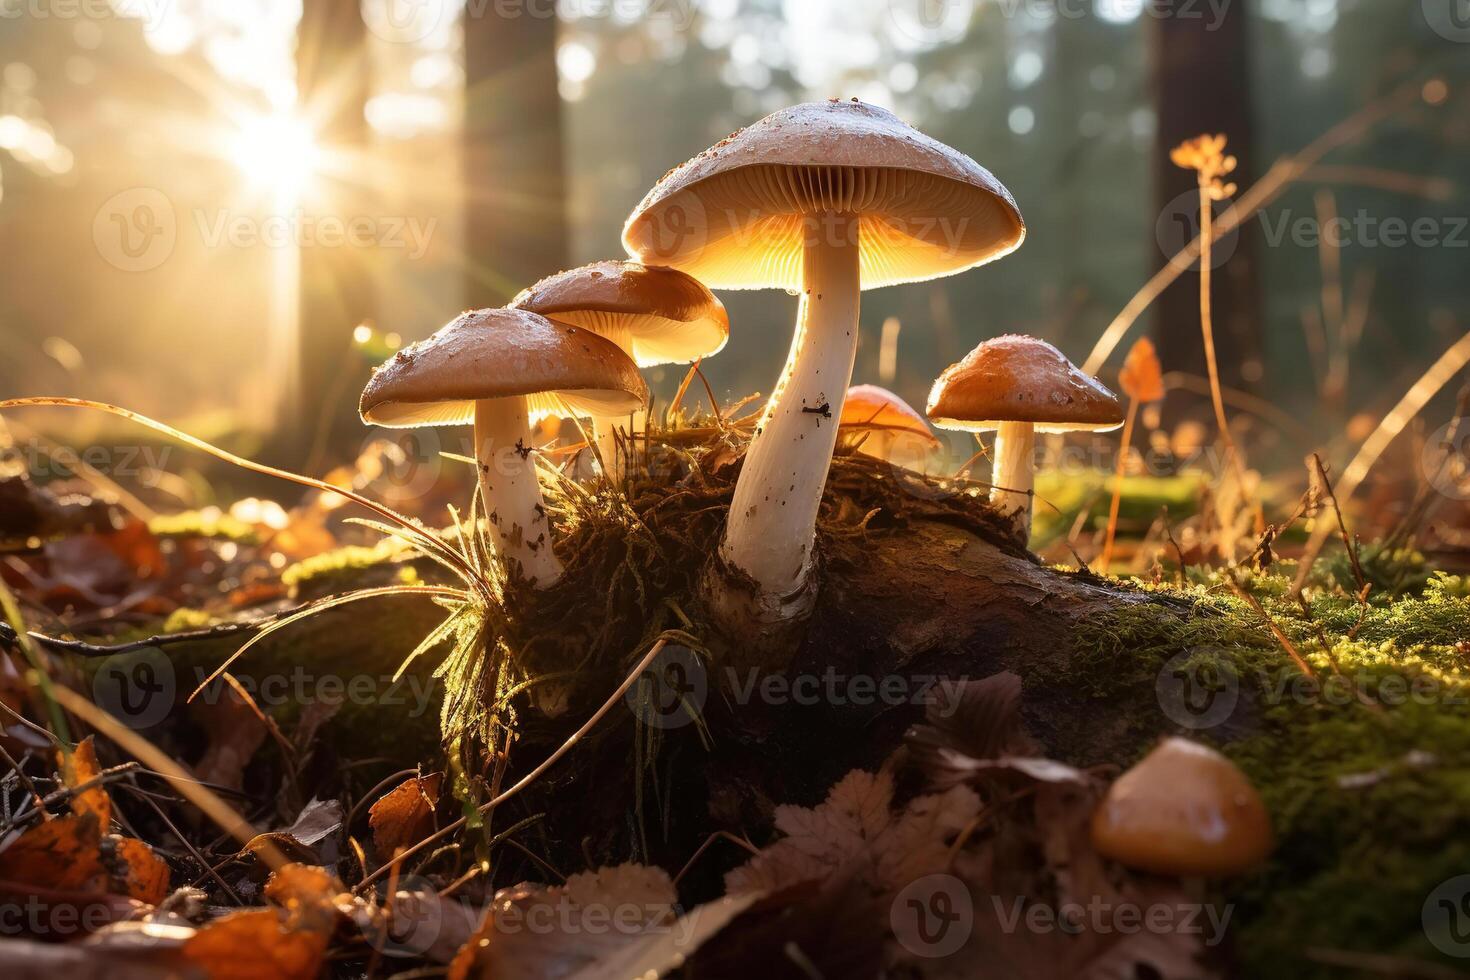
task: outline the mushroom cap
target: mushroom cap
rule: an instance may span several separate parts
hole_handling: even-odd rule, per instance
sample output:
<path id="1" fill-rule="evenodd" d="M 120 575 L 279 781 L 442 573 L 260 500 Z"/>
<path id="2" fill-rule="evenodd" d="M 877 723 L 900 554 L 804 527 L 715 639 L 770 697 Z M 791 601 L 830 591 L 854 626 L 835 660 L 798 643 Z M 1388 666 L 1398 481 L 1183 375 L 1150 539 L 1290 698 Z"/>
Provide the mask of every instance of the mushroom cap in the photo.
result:
<path id="1" fill-rule="evenodd" d="M 930 448 L 938 448 L 940 442 L 921 415 L 898 395 L 880 386 L 865 384 L 850 387 L 847 392 L 839 424 L 840 428 L 857 428 L 861 431 L 888 433 L 919 438 Z"/>
<path id="2" fill-rule="evenodd" d="M 510 305 L 611 337 L 623 334 L 630 338 L 632 356 L 640 367 L 690 362 L 719 353 L 729 339 L 729 321 L 724 305 L 699 280 L 675 269 L 646 266 L 636 262 L 607 260 L 565 271 L 543 279 L 517 295 Z"/>
<path id="3" fill-rule="evenodd" d="M 1013 197 L 1000 181 L 969 157 L 913 129 L 890 111 L 854 100 L 802 104 L 778 111 L 731 136 L 663 177 L 630 216 L 622 237 L 630 255 L 642 261 L 681 268 L 716 289 L 801 288 L 808 217 L 829 212 L 860 215 L 861 275 L 863 289 L 932 279 L 962 271 L 1012 252 L 1024 240 L 1025 225 Z"/>
<path id="4" fill-rule="evenodd" d="M 1092 817 L 1091 835 L 1096 851 L 1127 866 L 1154 873 L 1179 876 L 1227 876 L 1246 872 L 1265 858 L 1273 847 L 1270 819 L 1262 800 L 1245 775 L 1220 753 L 1187 739 L 1169 737 L 1114 783 Z"/>
<path id="5" fill-rule="evenodd" d="M 1002 422 L 1030 422 L 1041 432 L 1113 429 L 1124 422 L 1124 411 L 1117 397 L 1097 380 L 1082 372 L 1051 344 L 1029 336 L 1007 335 L 984 341 L 959 362 L 947 368 L 936 381 L 930 393 L 927 409 L 928 418 L 941 428 L 980 431 L 996 429 Z"/>
<path id="6" fill-rule="evenodd" d="M 478 400 L 525 396 L 533 423 L 549 413 L 608 417 L 626 414 L 647 404 L 648 391 L 635 363 L 612 342 L 576 325 L 555 323 L 537 314 L 514 309 L 487 309 L 464 313 L 431 336 L 400 351 L 376 371 L 363 391 L 359 410 L 364 423 L 393 427 L 466 424 L 474 420 L 474 403 Z"/>

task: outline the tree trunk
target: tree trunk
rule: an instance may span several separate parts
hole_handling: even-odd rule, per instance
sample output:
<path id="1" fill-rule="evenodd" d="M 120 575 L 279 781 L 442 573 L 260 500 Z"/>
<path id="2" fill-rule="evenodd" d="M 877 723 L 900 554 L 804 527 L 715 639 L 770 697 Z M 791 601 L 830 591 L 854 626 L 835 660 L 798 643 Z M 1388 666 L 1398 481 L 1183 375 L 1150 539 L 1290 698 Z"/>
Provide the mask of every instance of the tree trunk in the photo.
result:
<path id="1" fill-rule="evenodd" d="M 475 308 L 503 305 L 521 289 L 540 278 L 563 269 L 569 264 L 568 231 L 561 106 L 556 65 L 557 18 L 529 5 L 512 15 L 498 16 L 494 4 L 464 18 L 465 95 L 463 140 L 466 193 L 465 239 L 467 252 L 466 303 Z"/>
<path id="2" fill-rule="evenodd" d="M 1157 119 L 1154 154 L 1158 246 L 1165 260 L 1199 233 L 1198 189 L 1194 172 L 1177 167 L 1169 159 L 1170 150 L 1185 140 L 1204 133 L 1225 133 L 1229 139 L 1227 152 L 1239 158 L 1239 168 L 1231 178 L 1243 188 L 1249 186 L 1257 166 L 1253 134 L 1248 53 L 1248 12 L 1244 4 L 1230 4 L 1218 11 L 1201 9 L 1187 17 L 1178 3 L 1156 0 L 1163 5 L 1151 18 L 1152 76 Z M 1258 272 L 1259 244 L 1253 225 L 1216 243 L 1213 256 L 1215 341 L 1224 384 L 1249 388 L 1261 379 L 1264 364 Z M 1199 279 L 1187 274 L 1174 283 L 1155 303 L 1155 333 L 1161 360 L 1166 369 L 1205 374 L 1205 360 L 1200 336 Z"/>
<path id="3" fill-rule="evenodd" d="M 288 459 L 293 465 L 318 468 L 330 447 L 355 437 L 362 428 L 355 411 L 354 380 L 349 352 L 355 327 L 375 320 L 374 277 L 368 248 L 307 246 L 300 249 L 299 270 L 300 279 L 296 369 L 290 399 L 295 405 L 294 421 L 280 425 L 281 431 L 294 433 Z M 367 171 L 366 152 L 369 140 L 364 111 L 370 88 L 365 50 L 366 33 L 358 0 L 304 0 L 297 38 L 298 112 L 312 125 L 316 143 L 326 151 L 353 160 L 358 171 Z M 300 203 L 308 219 L 328 215 L 348 221 L 353 215 L 371 214 L 370 188 L 318 175 Z"/>

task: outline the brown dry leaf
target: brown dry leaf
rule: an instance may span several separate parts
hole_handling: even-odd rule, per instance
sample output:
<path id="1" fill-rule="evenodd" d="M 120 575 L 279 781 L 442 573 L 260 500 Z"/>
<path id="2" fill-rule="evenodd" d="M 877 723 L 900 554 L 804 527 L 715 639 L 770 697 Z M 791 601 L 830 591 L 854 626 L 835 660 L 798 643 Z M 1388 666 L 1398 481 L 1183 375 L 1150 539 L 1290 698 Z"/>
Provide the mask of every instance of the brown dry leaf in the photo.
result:
<path id="1" fill-rule="evenodd" d="M 725 875 L 727 895 L 755 892 L 771 893 L 804 881 L 824 878 L 841 869 L 850 869 L 870 886 L 884 892 L 898 889 L 917 877 L 943 869 L 951 840 L 980 813 L 980 799 L 969 787 L 955 786 L 940 794 L 915 798 L 896 816 L 891 808 L 894 788 L 892 774 L 886 767 L 876 775 L 855 769 L 834 786 L 824 803 L 812 809 L 787 805 L 776 807 L 775 826 L 787 836 L 759 853 L 745 865 Z"/>
<path id="2" fill-rule="evenodd" d="M 170 871 L 168 865 L 158 856 L 148 844 L 136 839 L 117 837 L 112 839 L 112 876 L 120 891 L 131 898 L 156 906 L 169 895 Z"/>
<path id="3" fill-rule="evenodd" d="M 227 684 L 215 681 L 190 707 L 191 717 L 205 730 L 207 741 L 204 753 L 192 767 L 199 780 L 238 790 L 242 788 L 245 769 L 268 736 L 268 727 L 250 706 Z"/>
<path id="4" fill-rule="evenodd" d="M 62 779 L 67 787 L 74 789 L 99 776 L 102 770 L 96 754 L 94 736 L 89 736 L 70 750 L 58 750 Z M 99 831 L 104 832 L 109 828 L 111 817 L 111 801 L 104 786 L 99 783 L 84 791 L 73 795 L 69 804 L 73 813 L 80 816 L 90 813 L 95 816 Z"/>
<path id="5" fill-rule="evenodd" d="M 95 813 L 65 815 L 31 827 L 0 854 L 0 879 L 26 884 L 44 885 L 50 888 L 97 891 L 105 890 L 108 875 L 100 856 L 101 837 Z"/>
<path id="6" fill-rule="evenodd" d="M 1128 397 L 1141 403 L 1157 402 L 1165 397 L 1162 369 L 1155 347 L 1147 337 L 1141 337 L 1132 346 L 1126 358 L 1119 377 L 1120 386 Z"/>
<path id="7" fill-rule="evenodd" d="M 436 772 L 422 777 L 412 777 L 391 790 L 374 803 L 370 809 L 369 823 L 372 830 L 375 848 L 380 858 L 388 860 L 400 849 L 413 846 L 435 830 L 434 810 L 438 803 L 444 774 Z"/>
<path id="8" fill-rule="evenodd" d="M 651 935 L 675 927 L 677 893 L 665 871 L 632 863 L 574 875 L 561 887 L 522 885 L 497 893 L 479 929 L 455 958 L 448 973 L 450 980 L 498 980 L 510 977 L 535 977 L 558 980 L 603 962 Z"/>
<path id="9" fill-rule="evenodd" d="M 273 874 L 265 886 L 264 892 L 265 898 L 287 911 L 292 929 L 306 928 L 328 933 L 334 928 L 340 906 L 351 904 L 350 897 L 344 896 L 346 889 L 336 877 L 324 868 L 301 864 L 288 864 Z"/>
<path id="10" fill-rule="evenodd" d="M 184 943 L 181 954 L 190 963 L 203 970 L 211 980 L 258 980 L 264 976 L 278 980 L 314 980 L 321 972 L 329 937 L 327 933 L 310 929 L 288 928 L 276 909 L 252 909 L 227 915 L 206 925 Z"/>

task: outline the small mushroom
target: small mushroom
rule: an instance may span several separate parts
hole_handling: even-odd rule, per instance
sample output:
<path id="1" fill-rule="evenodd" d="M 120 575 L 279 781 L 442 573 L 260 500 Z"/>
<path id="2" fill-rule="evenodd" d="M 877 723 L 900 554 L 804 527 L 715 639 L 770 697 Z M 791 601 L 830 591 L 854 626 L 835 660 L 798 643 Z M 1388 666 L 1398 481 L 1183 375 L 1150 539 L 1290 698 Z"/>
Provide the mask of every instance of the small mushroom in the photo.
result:
<path id="1" fill-rule="evenodd" d="M 546 588 L 561 578 L 562 566 L 553 553 L 551 530 L 534 464 L 531 425 L 546 415 L 616 416 L 644 407 L 649 393 L 635 363 L 613 343 L 577 326 L 555 323 L 523 310 L 488 309 L 464 313 L 432 336 L 401 351 L 377 370 L 362 393 L 360 413 L 364 423 L 395 427 L 474 424 L 474 443 L 484 512 L 493 529 L 501 555 L 538 588 Z"/>
<path id="2" fill-rule="evenodd" d="M 926 413 L 941 428 L 976 432 L 997 431 L 990 503 L 1013 520 L 1017 535 L 1028 538 L 1031 524 L 1035 432 L 1054 433 L 1080 430 L 1111 431 L 1123 423 L 1123 410 L 1116 396 L 1099 382 L 1081 371 L 1051 344 L 1028 336 L 1008 335 L 984 341 L 964 358 L 944 371 L 931 390 Z"/>
<path id="3" fill-rule="evenodd" d="M 1178 737 L 1167 738 L 1145 758 L 1115 781 L 1092 817 L 1091 838 L 1098 853 L 1134 869 L 1172 876 L 1230 876 L 1251 870 L 1269 854 L 1272 846 L 1270 819 L 1262 800 L 1245 775 L 1227 758 L 1206 746 Z"/>
<path id="4" fill-rule="evenodd" d="M 723 304 L 701 282 L 680 271 L 625 261 L 602 261 L 553 275 L 522 291 L 509 305 L 580 327 L 615 343 L 641 367 L 694 362 L 719 352 L 729 339 L 729 319 Z M 614 419 L 594 419 L 594 431 L 600 457 L 616 479 L 624 473 L 626 461 L 619 452 Z M 644 413 L 640 408 L 629 421 L 629 434 L 635 436 L 645 428 Z"/>
<path id="5" fill-rule="evenodd" d="M 772 392 L 744 460 L 720 550 L 728 581 L 754 582 L 749 614 L 770 625 L 794 620 L 810 606 L 809 580 L 816 519 L 856 354 L 861 290 L 952 275 L 1003 256 L 1021 245 L 1025 227 L 1013 198 L 1000 182 L 966 155 L 920 133 L 884 109 L 858 102 L 834 100 L 786 108 L 735 134 L 663 177 L 633 212 L 624 228 L 624 244 L 635 259 L 680 268 L 716 289 L 781 288 L 800 295 L 800 308 L 786 365 Z"/>
<path id="6" fill-rule="evenodd" d="M 902 463 L 916 462 L 940 448 L 941 444 L 921 415 L 898 395 L 879 386 L 865 384 L 850 387 L 847 392 L 840 422 L 840 435 L 860 452 L 889 462 Z"/>

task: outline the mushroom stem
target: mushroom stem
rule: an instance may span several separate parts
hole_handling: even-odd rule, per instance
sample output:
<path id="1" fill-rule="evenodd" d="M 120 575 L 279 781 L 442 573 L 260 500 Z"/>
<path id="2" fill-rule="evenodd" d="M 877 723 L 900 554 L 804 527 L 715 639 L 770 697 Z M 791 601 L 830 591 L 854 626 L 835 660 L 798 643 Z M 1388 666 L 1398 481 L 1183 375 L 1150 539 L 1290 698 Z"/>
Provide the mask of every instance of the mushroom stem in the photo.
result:
<path id="1" fill-rule="evenodd" d="M 788 597 L 803 588 L 810 570 L 816 517 L 838 432 L 838 426 L 856 355 L 861 289 L 861 256 L 857 215 L 825 213 L 808 223 L 803 272 L 803 294 L 790 354 L 749 447 L 736 488 L 721 553 L 725 561 L 752 577 L 764 596 Z"/>
<path id="2" fill-rule="evenodd" d="M 1016 532 L 1025 540 L 1029 539 L 1031 525 L 1034 478 L 1034 424 L 1026 422 L 1002 422 L 998 425 L 994 448 L 995 458 L 990 499 L 991 504 L 1012 519 Z"/>
<path id="3" fill-rule="evenodd" d="M 564 570 L 552 551 L 550 527 L 532 454 L 534 447 L 525 397 L 478 400 L 475 406 L 474 437 L 484 512 L 496 536 L 498 549 L 507 562 L 517 562 L 527 580 L 537 588 L 546 588 L 558 581 Z"/>

